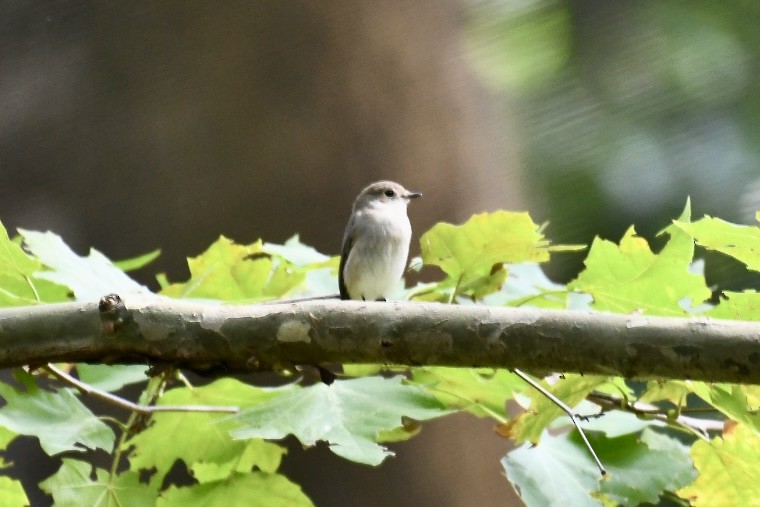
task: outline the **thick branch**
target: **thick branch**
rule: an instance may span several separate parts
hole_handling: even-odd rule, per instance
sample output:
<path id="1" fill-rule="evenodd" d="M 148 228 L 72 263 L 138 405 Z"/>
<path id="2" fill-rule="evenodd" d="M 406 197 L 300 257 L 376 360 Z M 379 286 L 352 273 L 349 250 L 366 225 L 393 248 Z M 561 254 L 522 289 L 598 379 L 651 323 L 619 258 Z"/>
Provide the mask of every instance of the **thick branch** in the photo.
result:
<path id="1" fill-rule="evenodd" d="M 410 303 L 372 303 L 345 301 L 314 301 L 265 305 L 228 306 L 169 300 L 127 300 L 125 305 L 117 296 L 104 297 L 99 305 L 73 303 L 0 309 L 0 368 L 57 361 L 115 363 L 167 363 L 197 371 L 234 372 L 278 369 L 298 364 L 349 363 L 379 363 L 517 368 L 537 372 L 559 371 L 619 375 L 631 378 L 682 378 L 760 384 L 760 323 L 701 319 L 664 318 L 525 309 Z"/>

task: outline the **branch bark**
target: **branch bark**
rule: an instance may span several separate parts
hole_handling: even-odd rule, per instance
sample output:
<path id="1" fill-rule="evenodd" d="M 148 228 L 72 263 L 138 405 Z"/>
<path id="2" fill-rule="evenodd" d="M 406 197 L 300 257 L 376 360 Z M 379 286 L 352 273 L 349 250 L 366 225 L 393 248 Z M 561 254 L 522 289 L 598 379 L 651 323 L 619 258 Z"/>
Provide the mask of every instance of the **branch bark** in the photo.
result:
<path id="1" fill-rule="evenodd" d="M 170 364 L 195 371 L 217 373 L 275 370 L 299 364 L 360 363 L 516 368 L 538 373 L 555 371 L 618 375 L 630 378 L 673 378 L 760 384 L 760 323 L 694 318 L 669 318 L 526 309 L 411 303 L 384 303 L 345 301 L 312 301 L 264 305 L 230 306 L 161 299 L 122 301 L 117 295 L 108 295 L 98 303 L 69 303 L 0 309 L 0 368 L 60 361 L 75 362 Z"/>

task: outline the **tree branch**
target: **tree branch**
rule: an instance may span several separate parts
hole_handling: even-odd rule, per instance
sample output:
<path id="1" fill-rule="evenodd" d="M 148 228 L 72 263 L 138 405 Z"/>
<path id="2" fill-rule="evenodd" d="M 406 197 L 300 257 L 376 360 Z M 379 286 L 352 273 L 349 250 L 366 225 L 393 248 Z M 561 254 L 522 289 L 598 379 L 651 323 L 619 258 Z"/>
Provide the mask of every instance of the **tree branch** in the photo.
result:
<path id="1" fill-rule="evenodd" d="M 164 363 L 196 371 L 217 373 L 271 370 L 302 364 L 345 363 L 386 363 L 412 365 L 518 368 L 538 373 L 555 371 L 618 375 L 630 378 L 675 378 L 760 384 L 760 323 L 690 318 L 666 318 L 527 309 L 412 303 L 383 303 L 347 301 L 312 301 L 263 305 L 229 306 L 164 299 L 130 299 L 125 303 L 114 294 L 96 303 L 69 303 L 0 309 L 0 367 L 44 364 L 57 361 L 111 363 Z"/>

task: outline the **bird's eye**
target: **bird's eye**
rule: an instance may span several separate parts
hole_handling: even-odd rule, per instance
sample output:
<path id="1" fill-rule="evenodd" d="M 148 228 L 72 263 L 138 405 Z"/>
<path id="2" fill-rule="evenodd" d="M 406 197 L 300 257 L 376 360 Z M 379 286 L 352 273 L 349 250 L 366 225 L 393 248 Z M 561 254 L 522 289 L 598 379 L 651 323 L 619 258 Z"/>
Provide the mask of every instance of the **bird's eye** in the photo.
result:
<path id="1" fill-rule="evenodd" d="M 394 197 L 395 196 L 395 192 L 393 190 L 389 189 L 387 190 L 385 190 L 384 195 L 390 198 Z"/>

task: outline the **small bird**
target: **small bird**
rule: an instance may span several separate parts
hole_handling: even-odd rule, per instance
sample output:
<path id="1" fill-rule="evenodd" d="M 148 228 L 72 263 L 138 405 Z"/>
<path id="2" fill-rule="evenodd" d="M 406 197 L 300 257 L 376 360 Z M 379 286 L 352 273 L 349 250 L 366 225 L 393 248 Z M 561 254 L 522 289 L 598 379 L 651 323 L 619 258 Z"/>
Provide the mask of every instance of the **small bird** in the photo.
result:
<path id="1" fill-rule="evenodd" d="M 421 197 L 422 193 L 409 191 L 399 184 L 391 181 L 378 181 L 364 188 L 353 203 L 352 212 L 344 234 L 339 271 L 339 284 L 341 299 L 384 301 L 392 294 L 402 276 L 407 263 L 411 233 L 411 227 L 407 214 L 407 206 L 411 199 Z"/>

